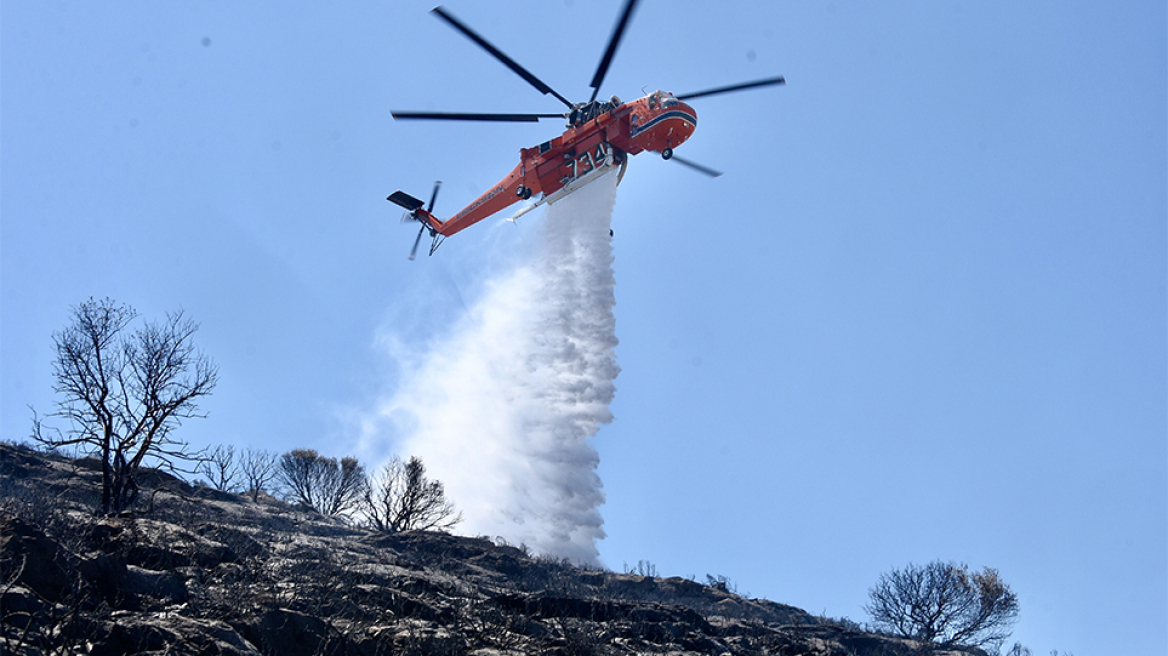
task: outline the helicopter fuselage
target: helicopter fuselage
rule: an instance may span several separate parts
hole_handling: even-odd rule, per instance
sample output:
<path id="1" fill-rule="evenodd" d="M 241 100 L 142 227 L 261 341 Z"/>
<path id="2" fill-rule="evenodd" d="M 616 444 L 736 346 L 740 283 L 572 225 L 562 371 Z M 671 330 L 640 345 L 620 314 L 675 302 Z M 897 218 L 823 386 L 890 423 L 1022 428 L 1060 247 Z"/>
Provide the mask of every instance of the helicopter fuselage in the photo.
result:
<path id="1" fill-rule="evenodd" d="M 562 135 L 521 151 L 519 164 L 504 178 L 448 220 L 442 221 L 426 210 L 418 209 L 417 213 L 437 235 L 450 236 L 518 202 L 540 193 L 547 202 L 553 202 L 563 195 L 547 201 L 567 186 L 577 188 L 572 183 L 606 168 L 626 163 L 625 157 L 647 151 L 659 152 L 668 157 L 673 148 L 687 140 L 696 128 L 696 111 L 667 92 L 658 91 L 633 101 L 622 104 L 618 99 L 605 103 L 592 103 L 603 111 L 598 112 L 586 106 L 579 107 L 568 116 L 572 122 Z"/>

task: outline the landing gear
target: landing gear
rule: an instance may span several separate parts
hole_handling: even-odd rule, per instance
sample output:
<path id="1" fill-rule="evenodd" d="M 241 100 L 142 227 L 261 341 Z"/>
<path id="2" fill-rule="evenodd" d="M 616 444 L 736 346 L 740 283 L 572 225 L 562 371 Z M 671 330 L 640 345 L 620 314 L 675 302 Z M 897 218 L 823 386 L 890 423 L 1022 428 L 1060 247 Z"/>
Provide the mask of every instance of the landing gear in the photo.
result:
<path id="1" fill-rule="evenodd" d="M 529 200 L 532 194 L 532 190 L 521 184 L 516 190 L 516 196 L 524 200 Z"/>
<path id="2" fill-rule="evenodd" d="M 664 160 L 668 160 L 672 158 L 673 154 L 672 148 L 666 147 L 661 153 L 661 155 Z"/>

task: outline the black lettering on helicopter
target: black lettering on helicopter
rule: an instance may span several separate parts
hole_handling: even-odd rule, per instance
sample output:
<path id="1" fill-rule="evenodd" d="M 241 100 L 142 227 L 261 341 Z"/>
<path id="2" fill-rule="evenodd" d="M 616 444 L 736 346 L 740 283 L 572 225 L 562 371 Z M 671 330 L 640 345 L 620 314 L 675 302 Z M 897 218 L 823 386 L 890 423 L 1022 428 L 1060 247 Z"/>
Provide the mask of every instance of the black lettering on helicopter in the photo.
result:
<path id="1" fill-rule="evenodd" d="M 584 175 L 590 172 L 594 169 L 594 165 L 591 154 L 592 153 L 586 152 L 580 155 L 576 158 L 576 162 L 582 165 L 580 169 L 576 172 L 579 175 Z"/>
<path id="2" fill-rule="evenodd" d="M 594 151 L 590 152 L 587 151 L 574 158 L 569 158 L 566 165 L 571 167 L 571 171 L 564 181 L 565 183 L 592 172 L 595 168 L 602 166 L 606 163 L 609 152 L 608 145 L 602 142 L 597 145 Z"/>

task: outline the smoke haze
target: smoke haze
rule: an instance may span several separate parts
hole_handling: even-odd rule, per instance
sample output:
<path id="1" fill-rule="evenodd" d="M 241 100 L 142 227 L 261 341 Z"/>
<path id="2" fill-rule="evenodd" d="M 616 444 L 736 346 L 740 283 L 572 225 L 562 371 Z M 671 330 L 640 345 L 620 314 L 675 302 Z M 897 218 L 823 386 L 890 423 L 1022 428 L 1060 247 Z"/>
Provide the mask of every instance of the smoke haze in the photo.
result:
<path id="1" fill-rule="evenodd" d="M 440 480 L 465 519 L 457 530 L 468 535 L 499 536 L 514 544 L 525 544 L 533 550 L 583 563 L 597 563 L 596 541 L 604 537 L 599 507 L 605 500 L 597 470 L 598 454 L 587 440 L 613 418 L 608 407 L 614 396 L 616 379 L 613 256 L 609 229 L 616 195 L 616 176 L 610 173 L 549 207 L 533 248 L 513 271 L 487 284 L 481 299 L 471 305 L 467 314 L 416 363 L 406 363 L 397 391 L 377 411 L 393 424 L 400 454 L 421 456 L 432 479 Z"/>

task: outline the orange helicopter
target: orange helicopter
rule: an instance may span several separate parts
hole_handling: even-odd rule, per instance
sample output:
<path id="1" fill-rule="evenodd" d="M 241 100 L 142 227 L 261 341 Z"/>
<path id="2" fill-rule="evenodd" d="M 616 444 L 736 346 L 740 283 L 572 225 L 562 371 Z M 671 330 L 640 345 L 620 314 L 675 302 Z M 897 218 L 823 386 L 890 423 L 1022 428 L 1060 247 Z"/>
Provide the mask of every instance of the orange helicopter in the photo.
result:
<path id="1" fill-rule="evenodd" d="M 659 152 L 664 159 L 676 161 L 715 178 L 722 173 L 674 155 L 672 150 L 692 136 L 697 124 L 696 112 L 684 101 L 705 96 L 786 83 L 782 76 L 678 95 L 659 90 L 626 104 L 614 96 L 608 101 L 595 100 L 638 0 L 627 0 L 590 85 L 594 89 L 588 102 L 571 103 L 441 7 L 434 8 L 431 12 L 457 29 L 545 95 L 551 94 L 570 109 L 563 114 L 512 114 L 441 112 L 391 112 L 395 119 L 427 119 L 507 122 L 535 122 L 547 118 L 565 118 L 569 125 L 562 135 L 533 147 L 521 149 L 520 163 L 502 180 L 447 220 L 438 219 L 432 212 L 441 182 L 435 184 L 428 207 L 423 201 L 398 190 L 386 199 L 406 209 L 404 220 L 422 223 L 409 258 L 413 261 L 422 236 L 428 231 L 432 238 L 431 255 L 446 238 L 518 202 L 540 195 L 535 202 L 523 207 L 507 220 L 513 221 L 543 204 L 551 204 L 619 166 L 618 183 L 623 177 L 630 156 L 646 151 Z"/>

